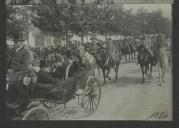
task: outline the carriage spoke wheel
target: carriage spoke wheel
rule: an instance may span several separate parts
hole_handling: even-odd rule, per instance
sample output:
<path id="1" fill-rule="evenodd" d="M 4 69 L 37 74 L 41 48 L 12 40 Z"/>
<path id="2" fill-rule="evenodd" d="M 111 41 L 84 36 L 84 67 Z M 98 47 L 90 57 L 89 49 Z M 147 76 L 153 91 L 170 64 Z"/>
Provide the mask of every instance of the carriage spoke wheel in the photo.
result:
<path id="1" fill-rule="evenodd" d="M 82 97 L 82 109 L 83 107 L 85 111 L 89 114 L 91 114 L 95 112 L 96 111 L 100 101 L 101 95 L 101 87 L 99 81 L 93 76 L 91 76 L 87 81 Z"/>
<path id="2" fill-rule="evenodd" d="M 43 107 L 35 107 L 33 108 L 25 113 L 25 114 L 22 119 L 23 120 L 49 120 L 49 114 L 45 108 Z"/>

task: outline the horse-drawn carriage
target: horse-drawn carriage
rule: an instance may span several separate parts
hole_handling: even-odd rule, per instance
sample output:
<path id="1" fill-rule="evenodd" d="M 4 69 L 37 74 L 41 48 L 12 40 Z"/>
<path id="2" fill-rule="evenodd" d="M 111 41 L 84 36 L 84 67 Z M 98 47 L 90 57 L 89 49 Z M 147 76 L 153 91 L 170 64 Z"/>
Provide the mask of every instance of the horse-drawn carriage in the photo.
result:
<path id="1" fill-rule="evenodd" d="M 94 70 L 94 68 L 90 68 L 80 71 L 80 73 L 75 76 L 62 81 L 57 85 L 51 86 L 53 85 L 47 85 L 39 83 L 35 83 L 28 86 L 28 91 L 30 95 L 30 102 L 24 107 L 20 106 L 12 107 L 7 103 L 8 112 L 14 112 L 12 113 L 14 114 L 11 113 L 11 119 L 15 117 L 19 117 L 19 119 L 24 120 L 48 120 L 49 118 L 49 110 L 53 109 L 56 106 L 60 104 L 64 104 L 64 108 L 67 108 L 66 104 L 72 99 L 76 97 L 78 97 L 78 103 L 82 109 L 83 109 L 89 114 L 91 114 L 95 112 L 99 104 L 101 95 L 101 88 L 100 83 L 96 77 L 91 74 Z M 77 93 L 78 90 L 83 90 L 79 93 Z"/>

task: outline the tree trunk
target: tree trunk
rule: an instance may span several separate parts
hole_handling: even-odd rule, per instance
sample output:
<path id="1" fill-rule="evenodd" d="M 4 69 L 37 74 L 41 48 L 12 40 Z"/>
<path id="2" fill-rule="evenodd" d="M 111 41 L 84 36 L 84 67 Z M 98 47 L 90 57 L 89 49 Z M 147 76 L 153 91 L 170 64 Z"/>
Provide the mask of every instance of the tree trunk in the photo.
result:
<path id="1" fill-rule="evenodd" d="M 68 30 L 66 29 L 65 33 L 65 37 L 66 45 L 70 44 L 68 42 Z"/>
<path id="2" fill-rule="evenodd" d="M 104 37 L 105 35 L 105 43 L 107 39 L 107 35 L 105 33 Z"/>
<path id="3" fill-rule="evenodd" d="M 81 37 L 81 41 L 83 45 L 84 43 L 84 35 L 82 33 Z"/>
<path id="4" fill-rule="evenodd" d="M 52 36 L 52 40 L 51 45 L 54 46 L 54 36 Z"/>
<path id="5" fill-rule="evenodd" d="M 44 44 L 46 48 L 47 44 L 46 37 L 44 37 L 44 40 L 45 44 Z"/>

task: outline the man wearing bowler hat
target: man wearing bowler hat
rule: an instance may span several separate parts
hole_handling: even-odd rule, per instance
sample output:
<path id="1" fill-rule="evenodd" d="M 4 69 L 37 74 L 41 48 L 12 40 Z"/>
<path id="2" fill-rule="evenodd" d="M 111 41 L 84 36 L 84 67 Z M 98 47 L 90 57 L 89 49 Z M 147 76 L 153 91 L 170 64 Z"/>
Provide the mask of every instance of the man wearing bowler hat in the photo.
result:
<path id="1" fill-rule="evenodd" d="M 24 74 L 28 73 L 30 69 L 29 69 L 32 62 L 33 57 L 31 56 L 31 52 L 25 47 L 24 42 L 25 42 L 24 35 L 20 33 L 18 33 L 17 35 L 16 33 L 15 40 L 14 49 L 13 58 L 11 64 L 11 70 L 8 71 L 11 73 L 13 73 L 17 75 L 18 77 L 19 75 L 19 79 L 21 79 L 20 77 Z"/>
<path id="2" fill-rule="evenodd" d="M 18 88 L 17 88 L 20 83 L 22 83 L 23 79 L 23 77 L 31 72 L 31 66 L 33 57 L 32 56 L 30 51 L 25 47 L 24 43 L 25 39 L 24 40 L 24 35 L 20 33 L 16 33 L 14 42 L 14 50 L 12 55 L 12 59 L 10 63 L 10 68 L 7 73 L 9 78 L 9 85 L 10 85 L 7 91 L 7 101 L 11 103 L 15 102 L 18 96 L 19 92 Z"/>

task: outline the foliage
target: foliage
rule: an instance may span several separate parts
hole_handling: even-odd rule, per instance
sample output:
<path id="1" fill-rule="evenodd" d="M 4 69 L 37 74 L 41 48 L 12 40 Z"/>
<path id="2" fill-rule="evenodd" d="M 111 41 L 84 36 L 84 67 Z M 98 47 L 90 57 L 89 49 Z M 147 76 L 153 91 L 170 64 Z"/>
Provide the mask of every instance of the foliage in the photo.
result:
<path id="1" fill-rule="evenodd" d="M 114 35 L 133 36 L 145 34 L 152 34 L 161 33 L 169 36 L 171 33 L 171 20 L 163 16 L 160 10 L 150 12 L 142 8 L 137 11 L 137 13 L 133 13 L 133 10 L 128 10 L 124 9 L 122 5 L 117 7 L 106 4 L 94 4 L 90 5 L 84 4 L 77 4 L 73 1 L 67 1 L 71 4 L 55 4 L 55 2 L 49 2 L 45 5 L 35 5 L 32 7 L 31 20 L 34 26 L 38 28 L 45 34 L 60 38 L 65 37 L 67 42 L 71 35 L 75 34 L 81 36 L 89 35 L 92 33 L 96 35 L 98 34 L 105 35 Z M 12 38 L 14 33 L 18 31 L 22 32 L 29 31 L 29 24 L 24 20 L 27 16 L 23 8 L 19 8 L 8 6 L 7 10 L 7 25 L 8 23 L 7 33 L 8 37 Z M 18 18 L 14 15 L 22 15 L 22 18 Z"/>
<path id="2" fill-rule="evenodd" d="M 15 36 L 17 33 L 21 33 L 25 35 L 26 36 L 31 31 L 32 25 L 29 21 L 28 23 L 30 15 L 28 15 L 28 13 L 26 11 L 27 8 L 25 7 L 12 6 L 8 5 L 7 8 L 7 14 L 6 12 L 7 19 L 6 24 L 7 22 L 7 38 L 10 39 L 14 40 Z M 29 11 L 29 8 L 28 9 Z"/>

